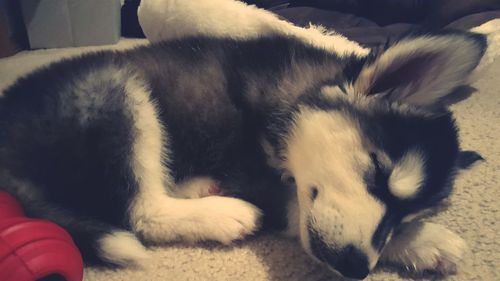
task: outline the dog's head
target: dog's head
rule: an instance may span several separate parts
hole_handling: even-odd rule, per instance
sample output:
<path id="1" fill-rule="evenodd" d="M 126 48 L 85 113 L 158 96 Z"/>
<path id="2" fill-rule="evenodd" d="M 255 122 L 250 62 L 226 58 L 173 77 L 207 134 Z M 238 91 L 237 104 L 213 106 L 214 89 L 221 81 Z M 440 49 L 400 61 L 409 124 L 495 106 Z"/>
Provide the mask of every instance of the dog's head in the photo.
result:
<path id="1" fill-rule="evenodd" d="M 467 83 L 468 76 L 477 65 L 484 52 L 486 43 L 483 37 L 466 33 L 449 33 L 402 40 L 364 64 L 354 81 L 342 80 L 336 85 L 324 86 L 315 94 L 309 95 L 299 102 L 284 153 L 288 172 L 294 177 L 298 195 L 300 234 L 301 242 L 306 251 L 316 259 L 347 277 L 363 279 L 376 264 L 394 229 L 403 221 L 427 209 L 434 207 L 450 194 L 459 152 L 458 136 L 453 117 L 442 100 L 459 87 Z"/>

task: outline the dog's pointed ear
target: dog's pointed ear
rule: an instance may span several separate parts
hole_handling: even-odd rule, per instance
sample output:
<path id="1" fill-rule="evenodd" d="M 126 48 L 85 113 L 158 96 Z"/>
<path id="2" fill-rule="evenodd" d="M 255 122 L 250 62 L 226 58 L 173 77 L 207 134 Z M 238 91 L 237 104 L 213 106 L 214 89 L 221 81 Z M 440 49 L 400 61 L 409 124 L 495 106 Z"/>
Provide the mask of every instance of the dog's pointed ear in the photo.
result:
<path id="1" fill-rule="evenodd" d="M 462 170 L 468 169 L 473 166 L 476 162 L 481 161 L 485 161 L 485 159 L 478 153 L 474 151 L 461 151 L 458 155 L 456 162 L 456 167 Z"/>
<path id="2" fill-rule="evenodd" d="M 433 106 L 443 97 L 450 93 L 459 86 L 466 84 L 470 74 L 478 64 L 486 49 L 486 40 L 484 36 L 478 34 L 463 32 L 452 32 L 447 34 L 419 36 L 402 40 L 383 51 L 372 63 L 364 66 L 354 84 L 354 88 L 357 93 L 368 95 L 379 95 L 390 100 L 421 106 Z"/>

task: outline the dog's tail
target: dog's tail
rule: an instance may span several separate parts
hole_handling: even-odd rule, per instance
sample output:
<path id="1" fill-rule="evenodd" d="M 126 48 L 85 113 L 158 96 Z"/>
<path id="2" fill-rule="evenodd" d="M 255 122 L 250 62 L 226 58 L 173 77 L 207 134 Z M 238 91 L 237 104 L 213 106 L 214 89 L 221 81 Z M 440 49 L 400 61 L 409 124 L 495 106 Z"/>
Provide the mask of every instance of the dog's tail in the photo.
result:
<path id="1" fill-rule="evenodd" d="M 27 215 L 50 220 L 64 228 L 70 234 L 81 253 L 85 264 L 87 265 L 106 266 L 142 266 L 148 258 L 148 254 L 145 248 L 133 233 L 123 229 L 95 220 L 87 218 L 82 218 L 69 213 L 68 211 L 46 204 L 42 204 L 39 202 L 31 202 L 31 204 L 25 206 Z"/>
<path id="2" fill-rule="evenodd" d="M 75 223 L 71 226 L 64 226 L 73 238 L 74 242 L 80 250 L 84 261 L 86 265 L 123 266 L 142 266 L 148 258 L 148 254 L 145 248 L 133 233 L 122 229 L 118 229 L 102 223 L 85 221 L 82 225 L 81 221 Z"/>

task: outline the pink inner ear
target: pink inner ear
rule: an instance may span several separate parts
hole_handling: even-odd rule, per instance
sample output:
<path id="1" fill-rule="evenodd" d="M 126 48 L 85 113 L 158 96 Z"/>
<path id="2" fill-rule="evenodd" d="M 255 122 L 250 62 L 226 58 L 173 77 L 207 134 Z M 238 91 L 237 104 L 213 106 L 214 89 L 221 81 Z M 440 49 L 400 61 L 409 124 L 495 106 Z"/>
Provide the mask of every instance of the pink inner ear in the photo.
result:
<path id="1" fill-rule="evenodd" d="M 373 83 L 366 95 L 381 93 L 400 87 L 405 87 L 409 85 L 418 88 L 420 84 L 424 81 L 425 76 L 429 74 L 434 64 L 438 62 L 439 55 L 435 53 L 425 53 L 409 58 L 401 58 L 406 60 L 402 62 L 393 61 L 387 68 L 378 71 L 381 73 L 374 73 Z M 403 97 L 395 97 L 397 99 Z"/>

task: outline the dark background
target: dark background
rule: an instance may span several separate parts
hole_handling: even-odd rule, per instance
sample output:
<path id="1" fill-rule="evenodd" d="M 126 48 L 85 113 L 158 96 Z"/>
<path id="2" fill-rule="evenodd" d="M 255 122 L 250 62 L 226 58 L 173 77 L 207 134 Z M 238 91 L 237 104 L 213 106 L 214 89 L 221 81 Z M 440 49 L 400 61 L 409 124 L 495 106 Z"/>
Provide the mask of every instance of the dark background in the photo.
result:
<path id="1" fill-rule="evenodd" d="M 270 10 L 287 20 L 299 26 L 306 26 L 310 23 L 319 24 L 336 31 L 359 43 L 368 47 L 373 47 L 391 40 L 411 31 L 426 31 L 444 28 L 469 29 L 494 18 L 500 18 L 500 0 L 246 0 L 245 2 Z M 20 50 L 29 48 L 27 37 L 22 18 L 19 0 L 0 0 L 0 57 L 9 56 Z M 137 9 L 141 0 L 126 0 L 121 12 L 121 31 L 123 37 L 144 37 L 137 18 Z"/>

